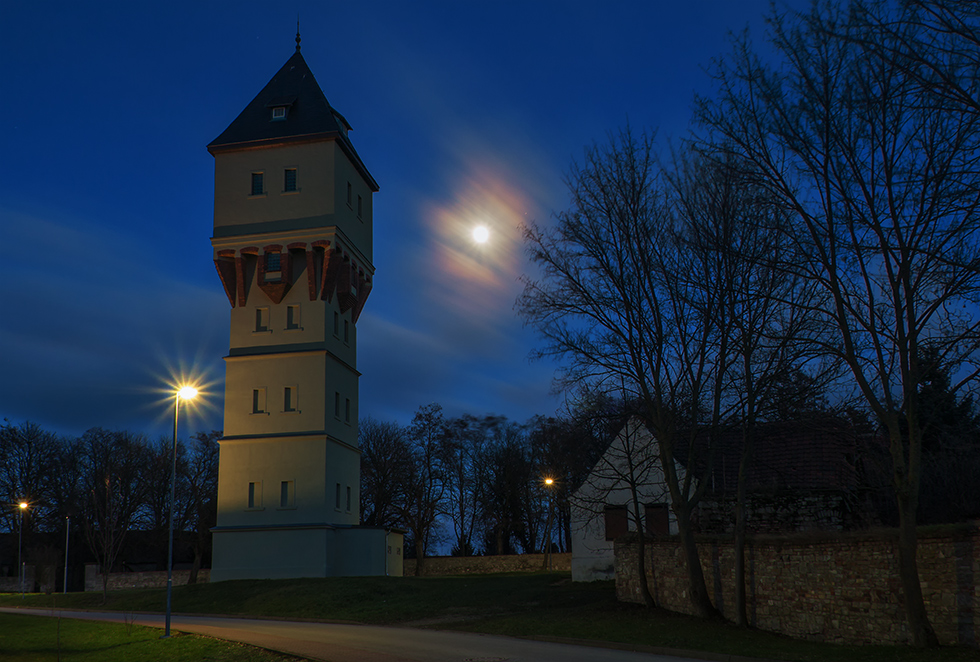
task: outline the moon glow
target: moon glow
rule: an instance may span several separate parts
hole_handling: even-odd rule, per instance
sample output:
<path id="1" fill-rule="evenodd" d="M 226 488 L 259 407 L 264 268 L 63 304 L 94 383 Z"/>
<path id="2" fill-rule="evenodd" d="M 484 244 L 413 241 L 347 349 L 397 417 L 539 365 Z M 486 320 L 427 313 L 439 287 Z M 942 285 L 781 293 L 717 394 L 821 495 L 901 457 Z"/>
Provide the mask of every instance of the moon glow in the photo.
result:
<path id="1" fill-rule="evenodd" d="M 472 235 L 473 239 L 476 243 L 482 244 L 487 242 L 489 238 L 489 230 L 484 226 L 478 226 L 473 229 Z"/>

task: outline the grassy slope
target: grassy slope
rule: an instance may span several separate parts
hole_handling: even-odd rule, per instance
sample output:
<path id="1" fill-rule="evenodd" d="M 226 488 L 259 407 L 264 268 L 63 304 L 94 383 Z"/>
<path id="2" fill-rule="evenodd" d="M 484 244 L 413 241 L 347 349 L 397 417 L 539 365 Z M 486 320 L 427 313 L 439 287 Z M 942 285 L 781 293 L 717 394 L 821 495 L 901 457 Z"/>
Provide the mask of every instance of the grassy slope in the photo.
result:
<path id="1" fill-rule="evenodd" d="M 193 662 L 202 661 L 225 662 L 284 662 L 295 658 L 243 645 L 197 636 L 177 633 L 169 639 L 160 639 L 160 629 L 126 625 L 6 614 L 0 614 L 0 658 L 6 662 L 41 662 L 47 660 L 61 660 L 65 662 L 109 662 L 139 660 L 143 662 Z"/>
<path id="2" fill-rule="evenodd" d="M 920 651 L 903 647 L 849 647 L 803 642 L 768 633 L 741 630 L 725 623 L 708 623 L 689 617 L 616 602 L 613 583 L 573 584 L 565 573 L 421 578 L 340 578 L 289 580 L 241 581 L 174 588 L 174 612 L 310 619 L 381 624 L 406 624 L 509 635 L 567 637 L 716 652 L 794 661 L 846 660 L 916 662 L 921 661 L 980 662 L 979 650 L 956 647 L 933 651 Z M 89 608 L 125 611 L 163 611 L 164 590 L 135 590 L 110 593 L 108 604 L 101 605 L 101 594 L 71 594 L 67 596 L 0 596 L 0 605 Z"/>

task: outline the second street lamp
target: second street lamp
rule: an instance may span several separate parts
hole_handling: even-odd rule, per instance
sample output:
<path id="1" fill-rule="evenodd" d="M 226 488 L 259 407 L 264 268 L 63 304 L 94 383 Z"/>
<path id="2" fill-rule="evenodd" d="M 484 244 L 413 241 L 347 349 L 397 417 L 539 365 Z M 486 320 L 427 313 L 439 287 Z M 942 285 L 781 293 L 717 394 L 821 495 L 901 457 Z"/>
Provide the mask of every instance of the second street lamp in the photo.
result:
<path id="1" fill-rule="evenodd" d="M 165 630 L 164 638 L 169 637 L 171 628 L 171 613 L 174 527 L 173 525 L 175 506 L 176 464 L 177 442 L 177 432 L 180 401 L 193 399 L 198 393 L 197 389 L 189 386 L 184 386 L 175 393 L 172 462 L 172 466 L 168 545 L 167 580 L 166 603 Z"/>
<path id="2" fill-rule="evenodd" d="M 23 600 L 25 592 L 24 588 L 25 578 L 25 570 L 22 558 L 22 540 L 24 520 L 24 515 L 29 505 L 26 501 L 22 501 L 18 505 L 20 512 L 20 522 L 18 540 L 18 565 L 20 581 L 19 582 Z"/>
<path id="3" fill-rule="evenodd" d="M 553 502 L 552 491 L 554 484 L 554 480 L 548 476 L 543 482 L 548 490 L 548 513 L 545 537 L 545 570 L 551 570 L 551 528 L 553 512 Z"/>

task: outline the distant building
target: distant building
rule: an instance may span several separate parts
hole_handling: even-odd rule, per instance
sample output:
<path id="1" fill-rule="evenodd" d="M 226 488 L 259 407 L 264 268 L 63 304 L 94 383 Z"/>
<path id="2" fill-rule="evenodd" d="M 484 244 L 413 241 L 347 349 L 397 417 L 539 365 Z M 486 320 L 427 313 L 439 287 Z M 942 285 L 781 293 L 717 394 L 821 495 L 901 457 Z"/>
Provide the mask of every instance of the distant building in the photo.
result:
<path id="1" fill-rule="evenodd" d="M 850 423 L 831 417 L 819 417 L 810 420 L 766 423 L 757 426 L 747 474 L 747 531 L 751 533 L 784 533 L 810 531 L 840 531 L 863 527 L 874 523 L 875 517 L 866 493 L 861 488 L 858 468 L 861 463 L 859 438 Z M 705 533 L 726 533 L 734 531 L 736 493 L 743 440 L 740 428 L 719 431 L 711 441 L 711 467 L 708 471 L 706 448 L 699 453 L 700 460 L 693 470 L 698 479 L 709 481 L 695 515 L 695 530 Z M 679 447 L 677 455 L 686 465 L 687 450 Z M 708 435 L 699 436 L 698 442 L 707 445 Z"/>
<path id="2" fill-rule="evenodd" d="M 350 124 L 328 102 L 300 52 L 298 33 L 296 52 L 220 136 L 207 146 L 215 161 L 213 253 L 215 265 L 231 307 L 230 351 L 225 360 L 224 436 L 220 443 L 217 526 L 213 530 L 213 581 L 233 579 L 402 574 L 402 534 L 359 525 L 358 374 L 356 367 L 357 322 L 372 287 L 372 196 L 379 188 L 349 140 Z"/>

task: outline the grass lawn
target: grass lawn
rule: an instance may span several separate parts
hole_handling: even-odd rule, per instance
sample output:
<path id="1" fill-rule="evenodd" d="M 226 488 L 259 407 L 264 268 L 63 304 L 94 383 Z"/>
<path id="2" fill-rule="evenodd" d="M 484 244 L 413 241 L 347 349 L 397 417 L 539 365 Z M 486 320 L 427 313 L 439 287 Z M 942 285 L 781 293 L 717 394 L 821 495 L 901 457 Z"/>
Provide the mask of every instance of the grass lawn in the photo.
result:
<path id="1" fill-rule="evenodd" d="M 144 662 L 210 661 L 245 662 L 283 662 L 297 659 L 256 648 L 194 635 L 176 633 L 169 639 L 160 639 L 161 629 L 131 625 L 9 614 L 0 614 L 0 658 L 6 662 L 36 662 L 48 660 L 60 660 L 64 662 L 117 662 L 137 660 Z"/>
<path id="2" fill-rule="evenodd" d="M 385 577 L 239 581 L 174 588 L 173 609 L 178 613 L 213 614 L 408 625 L 518 636 L 560 637 L 715 652 L 788 661 L 921 662 L 980 662 L 980 650 L 953 646 L 930 652 L 895 646 L 842 646 L 804 642 L 764 632 L 743 630 L 724 623 L 708 623 L 695 618 L 616 602 L 613 582 L 571 583 L 567 573 L 526 574 L 417 578 L 389 578 Z M 162 612 L 165 602 L 165 591 L 158 589 L 110 592 L 108 604 L 101 605 L 101 593 L 58 595 L 0 596 L 0 606 L 59 607 Z"/>

